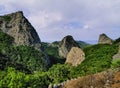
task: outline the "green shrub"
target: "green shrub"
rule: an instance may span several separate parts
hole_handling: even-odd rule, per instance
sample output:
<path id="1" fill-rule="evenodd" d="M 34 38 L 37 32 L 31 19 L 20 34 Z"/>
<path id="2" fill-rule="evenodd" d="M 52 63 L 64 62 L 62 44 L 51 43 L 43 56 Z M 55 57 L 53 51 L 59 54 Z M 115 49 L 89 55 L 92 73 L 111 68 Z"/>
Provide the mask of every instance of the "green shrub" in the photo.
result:
<path id="1" fill-rule="evenodd" d="M 120 67 L 120 60 L 115 60 L 117 61 L 112 61 L 111 67 L 114 68 Z"/>
<path id="2" fill-rule="evenodd" d="M 55 83 L 59 83 L 64 81 L 70 78 L 70 70 L 71 66 L 66 64 L 62 65 L 63 64 L 58 64 L 54 65 L 49 69 L 48 74 L 49 78 L 53 81 L 50 82 Z"/>
<path id="3" fill-rule="evenodd" d="M 9 22 L 11 19 L 11 17 L 6 15 L 7 16 L 3 16 L 3 19 L 7 22 Z"/>

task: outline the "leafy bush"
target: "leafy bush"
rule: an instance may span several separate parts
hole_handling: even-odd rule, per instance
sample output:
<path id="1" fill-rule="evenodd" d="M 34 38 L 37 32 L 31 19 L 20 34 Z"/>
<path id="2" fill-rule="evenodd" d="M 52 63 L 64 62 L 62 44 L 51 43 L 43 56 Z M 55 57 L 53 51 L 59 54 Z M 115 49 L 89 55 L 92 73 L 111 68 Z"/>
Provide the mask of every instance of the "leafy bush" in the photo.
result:
<path id="1" fill-rule="evenodd" d="M 0 88 L 29 88 L 27 87 L 32 88 L 43 88 L 43 86 L 47 86 L 49 82 L 49 80 L 47 74 L 48 73 L 43 73 L 39 72 L 32 74 L 26 74 L 22 72 L 20 72 L 14 69 L 15 68 L 7 67 L 9 68 L 5 71 L 0 72 Z"/>
<path id="2" fill-rule="evenodd" d="M 62 65 L 63 64 L 58 64 L 54 65 L 49 69 L 48 74 L 49 78 L 53 81 L 50 82 L 55 83 L 59 83 L 64 81 L 70 78 L 70 70 L 71 66 L 66 64 Z"/>
<path id="3" fill-rule="evenodd" d="M 42 71 L 46 70 L 47 64 L 45 57 L 43 53 L 34 49 L 33 47 L 25 46 L 19 46 L 12 48 L 9 54 L 9 58 L 10 57 L 12 62 L 16 62 L 24 65 L 28 67 L 28 69 L 32 71 L 32 72 L 37 70 L 38 71 Z"/>
<path id="4" fill-rule="evenodd" d="M 1 88 L 22 88 L 25 87 L 24 81 L 25 82 L 25 79 L 24 78 L 25 78 L 25 74 L 24 73 L 18 72 L 14 68 L 9 68 L 7 70 L 6 73 L 3 74 L 3 72 L 0 73 L 0 75 L 2 75 L 1 78 L 0 78 L 1 80 L 0 80 L 0 86 Z M 2 79 L 1 78 L 2 78 Z"/>
<path id="5" fill-rule="evenodd" d="M 116 68 L 120 66 L 120 60 L 114 60 L 116 61 L 112 61 L 111 67 L 114 68 Z"/>

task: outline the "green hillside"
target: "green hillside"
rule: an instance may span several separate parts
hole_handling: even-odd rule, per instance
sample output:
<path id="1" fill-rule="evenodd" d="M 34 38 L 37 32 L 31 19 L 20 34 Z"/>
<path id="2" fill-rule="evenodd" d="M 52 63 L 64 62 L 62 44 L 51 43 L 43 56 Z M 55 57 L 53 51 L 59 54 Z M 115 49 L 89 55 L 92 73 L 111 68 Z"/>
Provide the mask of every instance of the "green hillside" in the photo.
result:
<path id="1" fill-rule="evenodd" d="M 51 43 L 42 42 L 42 43 L 45 48 L 47 54 L 48 54 L 50 61 L 51 59 L 51 64 L 54 65 L 52 64 L 63 63 L 65 62 L 65 59 L 61 58 L 59 55 L 58 49 L 60 44 L 60 41 L 56 41 Z M 83 48 L 87 47 L 91 45 L 82 41 L 77 41 L 78 45 L 82 48 L 85 49 Z"/>
<path id="2" fill-rule="evenodd" d="M 48 54 L 51 61 L 53 61 L 51 67 L 48 69 L 47 65 L 44 58 L 44 54 L 41 52 L 36 50 L 32 47 L 28 46 L 14 46 L 13 40 L 15 40 L 13 38 L 6 34 L 1 31 L 0 32 L 0 76 L 0 88 L 28 88 L 26 87 L 33 88 L 45 88 L 50 84 L 59 83 L 69 79 L 90 74 L 94 74 L 108 69 L 111 68 L 112 62 L 112 56 L 118 52 L 118 46 L 116 41 L 113 45 L 103 44 L 99 45 L 101 44 L 94 45 L 84 48 L 84 51 L 86 55 L 86 59 L 79 66 L 75 67 L 73 67 L 69 64 L 64 64 L 60 57 L 59 59 L 57 48 L 58 50 L 58 47 L 56 46 L 52 47 L 47 44 L 45 48 L 47 53 Z"/>
<path id="3" fill-rule="evenodd" d="M 24 70 L 24 68 L 28 69 L 30 72 L 37 71 L 35 70 L 39 71 L 43 71 L 47 69 L 46 66 L 47 68 L 47 62 L 45 60 L 44 54 L 41 52 L 36 50 L 32 47 L 26 46 L 14 46 L 13 41 L 14 39 L 10 36 L 6 34 L 1 31 L 0 32 L 0 57 L 1 61 L 0 59 L 1 62 L 0 69 L 5 69 L 5 67 L 10 66 L 17 68 L 21 69 L 19 70 Z"/>

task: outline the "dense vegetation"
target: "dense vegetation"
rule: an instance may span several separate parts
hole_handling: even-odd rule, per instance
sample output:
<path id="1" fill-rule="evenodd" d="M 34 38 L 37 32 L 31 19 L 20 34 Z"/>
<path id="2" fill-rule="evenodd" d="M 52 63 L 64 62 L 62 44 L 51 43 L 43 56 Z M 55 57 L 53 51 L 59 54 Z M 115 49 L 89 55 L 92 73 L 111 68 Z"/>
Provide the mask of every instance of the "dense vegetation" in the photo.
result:
<path id="1" fill-rule="evenodd" d="M 3 68 L 9 66 L 16 67 L 18 69 L 25 70 L 25 68 L 27 72 L 29 70 L 30 72 L 37 71 L 35 70 L 40 71 L 45 71 L 47 66 L 47 61 L 46 63 L 45 57 L 43 53 L 34 49 L 33 47 L 27 46 L 13 46 L 13 41 L 14 39 L 10 36 L 6 34 L 1 31 L 0 32 L 0 55 L 1 61 L 0 59 L 1 63 L 0 61 L 1 64 L 0 69 L 5 69 Z"/>
<path id="2" fill-rule="evenodd" d="M 64 63 L 65 61 L 66 60 L 60 57 L 59 56 L 58 50 L 59 42 L 55 41 L 57 42 L 53 42 L 52 44 L 48 43 L 42 43 L 45 48 L 45 50 L 47 54 L 48 55 L 51 62 L 51 65 L 59 63 Z"/>
<path id="3" fill-rule="evenodd" d="M 75 75 L 73 76 L 77 77 L 78 75 L 82 75 L 91 74 L 103 71 L 111 67 L 112 60 L 112 56 L 117 53 L 118 49 L 118 46 L 116 45 L 109 45 L 105 44 L 107 45 L 103 44 L 105 45 L 95 45 L 84 49 L 86 56 L 86 58 L 84 62 L 76 68 L 75 68 L 73 72 Z"/>
<path id="4" fill-rule="evenodd" d="M 0 74 L 0 88 L 27 88 L 25 87 L 34 88 L 42 88 L 46 87 L 50 84 L 59 83 L 69 79 L 78 77 L 79 76 L 83 76 L 88 74 L 92 74 L 103 71 L 109 68 L 111 68 L 112 65 L 115 66 L 113 62 L 112 61 L 112 56 L 118 51 L 118 47 L 116 43 L 112 45 L 106 45 L 108 44 L 100 45 L 95 45 L 85 48 L 84 51 L 86 55 L 86 59 L 85 60 L 82 64 L 77 67 L 73 67 L 69 64 L 60 64 L 58 63 L 62 60 L 58 57 L 57 47 L 52 48 L 52 47 L 47 46 L 47 47 L 46 51 L 49 56 L 51 56 L 50 58 L 56 61 L 52 64 L 56 63 L 46 71 L 46 67 L 47 67 L 45 62 L 44 55 L 42 52 L 36 50 L 32 47 L 26 46 L 13 46 L 13 41 L 14 39 L 8 35 L 0 31 Z M 119 63 L 118 63 L 116 67 L 119 66 Z"/>

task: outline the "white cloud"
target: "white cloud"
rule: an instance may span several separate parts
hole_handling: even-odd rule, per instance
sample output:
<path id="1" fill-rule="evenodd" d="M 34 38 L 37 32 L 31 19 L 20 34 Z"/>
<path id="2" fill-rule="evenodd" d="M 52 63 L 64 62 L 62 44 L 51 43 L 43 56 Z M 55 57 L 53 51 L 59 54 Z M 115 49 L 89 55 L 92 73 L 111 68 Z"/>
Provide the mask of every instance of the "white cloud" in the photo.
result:
<path id="1" fill-rule="evenodd" d="M 89 29 L 89 25 L 87 24 L 82 27 L 85 29 Z"/>
<path id="2" fill-rule="evenodd" d="M 53 12 L 40 11 L 38 12 L 34 13 L 36 14 L 32 14 L 28 17 L 29 19 L 33 24 L 33 25 L 38 26 L 40 27 L 38 28 L 43 28 L 48 27 L 54 23 L 58 22 L 62 20 L 62 15 L 58 13 L 53 13 L 55 12 L 51 13 Z"/>

